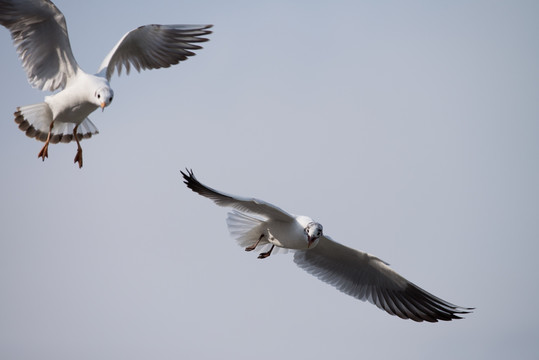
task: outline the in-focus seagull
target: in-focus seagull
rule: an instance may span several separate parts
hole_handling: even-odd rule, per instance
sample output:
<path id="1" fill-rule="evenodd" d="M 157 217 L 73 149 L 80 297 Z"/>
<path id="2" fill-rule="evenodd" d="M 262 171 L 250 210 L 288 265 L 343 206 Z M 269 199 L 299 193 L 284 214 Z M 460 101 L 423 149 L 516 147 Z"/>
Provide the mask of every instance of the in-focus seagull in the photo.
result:
<path id="1" fill-rule="evenodd" d="M 115 69 L 120 76 L 123 65 L 128 75 L 132 65 L 136 70 L 169 67 L 196 54 L 191 51 L 202 48 L 194 43 L 208 41 L 202 36 L 212 33 L 208 29 L 213 25 L 150 25 L 142 26 L 125 34 L 104 59 L 95 75 L 85 73 L 78 65 L 72 53 L 65 18 L 58 8 L 50 0 L 0 0 L 0 24 L 6 27 L 10 32 L 30 84 L 39 89 L 46 91 L 61 90 L 50 96 L 46 96 L 42 103 L 18 107 L 15 113 L 15 121 L 26 135 L 46 143 L 37 156 L 44 160 L 48 155 L 48 145 L 52 143 L 77 141 L 77 153 L 74 160 L 82 168 L 82 149 L 79 141 L 98 133 L 96 126 L 89 120 L 88 115 L 98 108 L 103 109 L 112 102 L 114 93 L 109 84 Z"/>
<path id="2" fill-rule="evenodd" d="M 462 314 L 470 313 L 473 308 L 465 308 L 452 304 L 433 295 L 410 282 L 389 267 L 387 263 L 372 255 L 339 244 L 323 233 L 323 226 L 306 216 L 297 216 L 290 214 L 276 206 L 261 200 L 230 195 L 205 186 L 197 180 L 192 170 L 181 171 L 186 185 L 195 192 L 210 199 L 220 206 L 231 207 L 235 209 L 228 214 L 227 223 L 230 233 L 247 252 L 259 246 L 270 244 L 270 250 L 259 254 L 258 258 L 266 258 L 270 255 L 275 246 L 295 250 L 294 261 L 299 267 L 341 291 L 363 301 L 367 300 L 389 314 L 419 322 L 423 321 L 432 322 L 460 319 Z"/>

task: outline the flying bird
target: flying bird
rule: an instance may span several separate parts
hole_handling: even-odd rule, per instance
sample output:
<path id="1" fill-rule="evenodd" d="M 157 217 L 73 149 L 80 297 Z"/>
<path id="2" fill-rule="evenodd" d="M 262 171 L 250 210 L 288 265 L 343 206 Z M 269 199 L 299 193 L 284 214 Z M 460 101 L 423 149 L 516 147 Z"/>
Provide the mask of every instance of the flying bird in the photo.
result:
<path id="1" fill-rule="evenodd" d="M 433 295 L 412 283 L 390 268 L 387 263 L 370 254 L 349 248 L 334 241 L 328 236 L 324 234 L 322 225 L 307 216 L 295 216 L 271 204 L 261 200 L 230 195 L 211 188 L 198 181 L 192 170 L 180 171 L 188 188 L 221 206 L 235 208 L 228 215 L 227 224 L 231 234 L 247 252 L 264 245 L 269 246 L 269 250 L 258 254 L 261 259 L 269 257 L 275 247 L 294 250 L 294 262 L 304 270 L 341 291 L 362 301 L 367 300 L 389 314 L 419 322 L 425 321 L 432 322 L 460 319 L 462 314 L 470 313 L 473 308 L 465 308 L 452 304 Z"/>
<path id="2" fill-rule="evenodd" d="M 103 109 L 112 103 L 114 95 L 109 83 L 116 70 L 120 76 L 123 66 L 128 75 L 132 66 L 137 70 L 165 68 L 178 63 L 196 54 L 192 51 L 202 48 L 194 43 L 208 41 L 203 36 L 212 33 L 208 29 L 213 25 L 149 25 L 141 26 L 125 34 L 104 59 L 94 75 L 84 72 L 77 63 L 72 52 L 64 16 L 50 0 L 0 0 L 0 23 L 9 30 L 30 84 L 35 87 L 44 91 L 59 91 L 44 98 L 44 102 L 16 108 L 15 121 L 26 135 L 45 143 L 38 155 L 44 161 L 48 154 L 49 144 L 77 141 L 77 151 L 74 161 L 81 168 L 83 164 L 82 151 L 80 141 L 98 133 L 96 126 L 89 120 L 88 115 L 99 108 Z"/>

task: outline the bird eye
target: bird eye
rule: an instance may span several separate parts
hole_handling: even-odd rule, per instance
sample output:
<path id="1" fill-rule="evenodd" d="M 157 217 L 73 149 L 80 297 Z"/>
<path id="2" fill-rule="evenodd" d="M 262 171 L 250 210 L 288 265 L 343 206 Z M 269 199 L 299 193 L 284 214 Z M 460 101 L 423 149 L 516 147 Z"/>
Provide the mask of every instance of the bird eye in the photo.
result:
<path id="1" fill-rule="evenodd" d="M 100 99 L 100 94 L 97 95 L 98 99 Z"/>
<path id="2" fill-rule="evenodd" d="M 109 99 L 109 102 L 111 102 L 113 98 L 111 96 Z"/>

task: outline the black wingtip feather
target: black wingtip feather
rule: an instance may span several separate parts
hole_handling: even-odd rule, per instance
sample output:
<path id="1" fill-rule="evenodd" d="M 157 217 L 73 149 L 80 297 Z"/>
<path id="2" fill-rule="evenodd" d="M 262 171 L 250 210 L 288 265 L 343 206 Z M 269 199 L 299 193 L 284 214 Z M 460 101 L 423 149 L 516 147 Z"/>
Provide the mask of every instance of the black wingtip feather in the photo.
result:
<path id="1" fill-rule="evenodd" d="M 194 175 L 192 169 L 185 168 L 186 173 L 180 170 L 180 171 L 184 179 L 184 183 L 191 189 L 196 192 L 195 188 L 194 190 L 193 188 L 193 184 L 198 184 L 199 186 L 201 185 Z"/>
<path id="2" fill-rule="evenodd" d="M 184 178 L 184 182 L 188 188 L 200 195 L 211 198 L 216 195 L 219 196 L 223 196 L 228 197 L 221 194 L 215 190 L 204 185 L 195 177 L 194 172 L 190 169 L 186 168 L 185 171 L 187 172 L 180 171 Z"/>

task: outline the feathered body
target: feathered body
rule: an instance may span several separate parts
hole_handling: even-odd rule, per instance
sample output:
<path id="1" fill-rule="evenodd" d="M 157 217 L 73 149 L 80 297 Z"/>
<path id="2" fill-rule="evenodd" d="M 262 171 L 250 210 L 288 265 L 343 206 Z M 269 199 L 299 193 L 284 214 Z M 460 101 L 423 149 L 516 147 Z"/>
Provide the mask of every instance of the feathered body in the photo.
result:
<path id="1" fill-rule="evenodd" d="M 255 217 L 236 211 L 228 212 L 227 223 L 229 231 L 241 247 L 248 247 L 252 246 L 258 242 L 258 245 L 271 244 L 286 249 L 303 250 L 309 248 L 308 237 L 305 231 L 306 225 L 314 221 L 306 216 L 301 216 L 295 221 L 286 221 L 271 219 L 263 219 Z"/>
<path id="2" fill-rule="evenodd" d="M 294 262 L 304 270 L 341 291 L 362 301 L 368 301 L 390 314 L 405 319 L 431 322 L 460 319 L 462 314 L 468 313 L 473 309 L 456 306 L 427 292 L 406 279 L 390 268 L 388 264 L 373 255 L 344 246 L 334 241 L 328 236 L 323 234 L 322 226 L 306 216 L 297 216 L 290 214 L 276 206 L 259 199 L 242 197 L 224 193 L 204 185 L 197 180 L 192 171 L 182 172 L 186 186 L 195 192 L 214 201 L 217 205 L 235 208 L 228 216 L 227 222 L 230 233 L 244 249 L 250 251 L 261 245 L 271 245 L 270 250 L 260 254 L 259 258 L 269 257 L 274 246 L 294 250 Z"/>
<path id="3" fill-rule="evenodd" d="M 95 75 L 84 72 L 77 63 L 72 53 L 65 18 L 58 8 L 50 0 L 0 0 L 0 23 L 9 30 L 30 84 L 41 90 L 58 92 L 45 98 L 43 103 L 17 107 L 14 120 L 27 135 L 45 143 L 39 155 L 44 160 L 48 155 L 48 143 L 76 141 L 78 146 L 76 160 L 82 168 L 82 150 L 78 141 L 98 133 L 97 128 L 87 117 L 99 107 L 103 109 L 112 103 L 114 94 L 109 82 L 115 71 L 121 72 L 123 66 L 128 74 L 132 65 L 139 70 L 169 67 L 196 54 L 190 50 L 202 49 L 196 43 L 208 40 L 200 36 L 211 33 L 208 29 L 212 25 L 150 25 L 142 26 L 125 34 L 104 59 Z"/>

